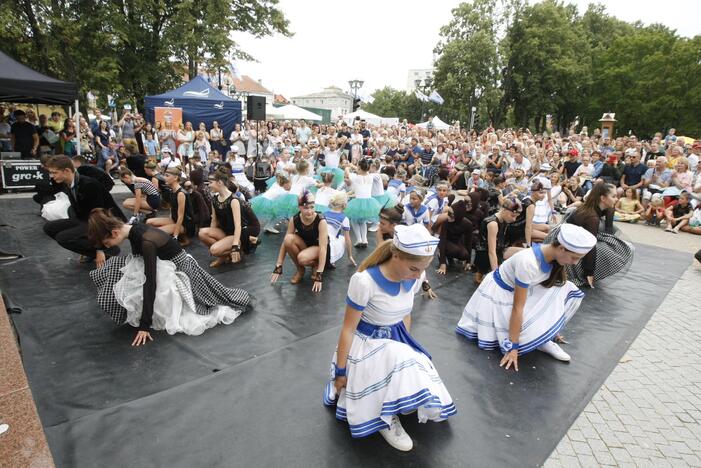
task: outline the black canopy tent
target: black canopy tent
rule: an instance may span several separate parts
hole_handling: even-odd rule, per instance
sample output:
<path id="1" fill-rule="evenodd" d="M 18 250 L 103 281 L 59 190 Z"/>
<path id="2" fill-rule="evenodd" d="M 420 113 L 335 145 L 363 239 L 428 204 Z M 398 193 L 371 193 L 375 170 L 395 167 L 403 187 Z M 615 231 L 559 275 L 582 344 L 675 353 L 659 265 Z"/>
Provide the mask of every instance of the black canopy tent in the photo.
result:
<path id="1" fill-rule="evenodd" d="M 0 50 L 0 102 L 54 104 L 69 105 L 77 100 L 78 92 L 76 84 L 59 80 L 42 74 L 16 61 Z"/>

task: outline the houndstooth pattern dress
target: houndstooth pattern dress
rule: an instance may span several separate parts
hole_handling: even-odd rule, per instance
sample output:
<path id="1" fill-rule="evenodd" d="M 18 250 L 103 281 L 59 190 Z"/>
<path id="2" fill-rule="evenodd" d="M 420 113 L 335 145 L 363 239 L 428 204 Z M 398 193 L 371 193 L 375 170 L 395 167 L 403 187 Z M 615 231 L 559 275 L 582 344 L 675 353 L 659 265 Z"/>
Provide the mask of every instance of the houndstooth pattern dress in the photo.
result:
<path id="1" fill-rule="evenodd" d="M 620 238 L 618 229 L 612 233 L 608 233 L 603 230 L 599 230 L 597 234 L 596 253 L 596 261 L 594 273 L 594 280 L 597 282 L 622 272 L 626 272 L 632 263 L 634 255 L 634 246 L 630 243 Z M 586 277 L 581 260 L 578 264 L 566 266 L 567 278 L 579 287 L 586 285 Z M 566 214 L 560 225 L 553 228 L 542 244 L 548 244 L 557 238 L 561 225 L 566 222 L 575 211 L 571 211 Z"/>
<path id="2" fill-rule="evenodd" d="M 202 269 L 193 257 L 183 251 L 169 260 L 174 263 L 177 271 L 185 274 L 190 280 L 188 289 L 187 283 L 179 283 L 178 290 L 184 302 L 195 304 L 196 313 L 200 315 L 210 315 L 219 305 L 225 305 L 241 312 L 250 304 L 250 296 L 245 290 L 226 287 Z M 115 323 L 124 324 L 127 319 L 127 311 L 118 301 L 114 291 L 115 286 L 123 276 L 122 269 L 137 257 L 131 256 L 117 256 L 107 260 L 103 267 L 90 272 L 90 276 L 97 287 L 97 300 L 99 305 Z"/>

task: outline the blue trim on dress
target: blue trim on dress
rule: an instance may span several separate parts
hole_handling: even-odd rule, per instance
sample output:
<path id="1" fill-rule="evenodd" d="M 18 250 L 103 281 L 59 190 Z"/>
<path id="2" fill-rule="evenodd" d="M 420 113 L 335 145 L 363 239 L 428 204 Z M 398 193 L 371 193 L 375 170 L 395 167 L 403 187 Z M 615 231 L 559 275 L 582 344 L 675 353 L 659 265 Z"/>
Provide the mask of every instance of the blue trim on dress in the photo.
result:
<path id="1" fill-rule="evenodd" d="M 518 286 L 525 289 L 529 288 L 529 284 L 521 281 L 516 278 L 515 279 L 516 286 Z"/>
<path id="2" fill-rule="evenodd" d="M 539 263 L 541 271 L 545 273 L 549 273 L 552 269 L 553 265 L 545 260 L 544 255 L 542 252 L 542 248 L 540 244 L 533 244 L 532 249 L 535 255 L 535 256 Z"/>
<path id="3" fill-rule="evenodd" d="M 432 359 L 430 354 L 412 337 L 406 329 L 403 320 L 395 324 L 386 326 L 370 324 L 362 319 L 358 324 L 356 330 L 361 333 L 373 339 L 388 339 L 406 344 L 408 345 L 416 351 L 425 355 L 430 359 Z"/>
<path id="4" fill-rule="evenodd" d="M 382 273 L 378 265 L 371 267 L 366 270 L 378 286 L 388 294 L 392 296 L 397 296 L 400 292 L 400 288 L 403 287 L 405 291 L 410 291 L 413 287 L 416 281 L 417 280 L 403 280 L 399 282 L 395 282 L 387 279 Z"/>
<path id="5" fill-rule="evenodd" d="M 499 268 L 498 268 L 493 272 L 492 277 L 497 285 L 503 289 L 509 292 L 514 292 L 514 288 L 508 285 L 502 278 L 499 271 Z"/>
<path id="6" fill-rule="evenodd" d="M 363 311 L 365 308 L 365 306 L 362 306 L 358 304 L 353 301 L 347 296 L 346 299 L 346 304 L 352 308 L 359 311 Z"/>

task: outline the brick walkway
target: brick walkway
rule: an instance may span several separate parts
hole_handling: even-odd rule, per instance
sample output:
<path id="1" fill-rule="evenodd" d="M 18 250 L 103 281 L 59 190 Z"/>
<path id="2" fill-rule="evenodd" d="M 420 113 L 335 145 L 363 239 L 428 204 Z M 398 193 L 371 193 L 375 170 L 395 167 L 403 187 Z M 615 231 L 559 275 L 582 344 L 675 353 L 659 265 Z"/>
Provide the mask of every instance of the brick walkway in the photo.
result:
<path id="1" fill-rule="evenodd" d="M 612 373 L 564 437 L 545 464 L 545 468 L 564 467 L 623 466 L 677 467 L 688 466 L 701 467 L 701 358 L 699 348 L 701 341 L 701 268 L 695 261 L 682 276 Z M 698 246 L 701 242 L 692 236 L 685 239 Z M 660 237 L 666 244 L 668 238 Z M 692 250 L 687 247 L 679 250 Z"/>

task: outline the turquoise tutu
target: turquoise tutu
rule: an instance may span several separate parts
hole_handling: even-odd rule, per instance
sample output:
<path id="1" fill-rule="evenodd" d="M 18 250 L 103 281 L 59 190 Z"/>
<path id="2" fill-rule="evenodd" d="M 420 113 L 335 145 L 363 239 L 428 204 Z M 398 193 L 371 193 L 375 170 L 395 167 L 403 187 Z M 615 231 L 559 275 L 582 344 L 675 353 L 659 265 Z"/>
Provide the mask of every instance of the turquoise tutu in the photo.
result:
<path id="1" fill-rule="evenodd" d="M 292 218 L 295 214 L 299 212 L 298 202 L 298 198 L 295 194 L 287 193 L 277 197 L 274 201 L 274 208 L 275 220 L 279 220 L 287 218 Z"/>
<path id="2" fill-rule="evenodd" d="M 332 188 L 337 188 L 344 183 L 345 172 L 339 168 L 324 168 L 318 173 L 323 174 L 327 172 L 333 172 L 334 176 L 332 184 Z"/>
<path id="3" fill-rule="evenodd" d="M 276 182 L 277 178 L 274 176 L 266 180 L 266 187 L 269 188 Z"/>
<path id="4" fill-rule="evenodd" d="M 329 210 L 329 207 L 326 205 L 315 204 L 315 211 L 320 213 L 322 214 Z"/>
<path id="5" fill-rule="evenodd" d="M 250 203 L 252 209 L 261 223 L 264 225 L 271 221 L 276 219 L 276 210 L 275 201 L 264 197 L 260 195 L 251 199 Z"/>
<path id="6" fill-rule="evenodd" d="M 395 207 L 397 203 L 396 197 L 392 194 L 386 191 L 384 194 L 372 197 L 378 202 L 381 208 L 390 208 Z"/>
<path id="7" fill-rule="evenodd" d="M 366 222 L 379 222 L 379 213 L 382 206 L 373 198 L 354 198 L 349 201 L 348 205 L 344 212 L 349 219 L 351 221 L 359 223 Z"/>

